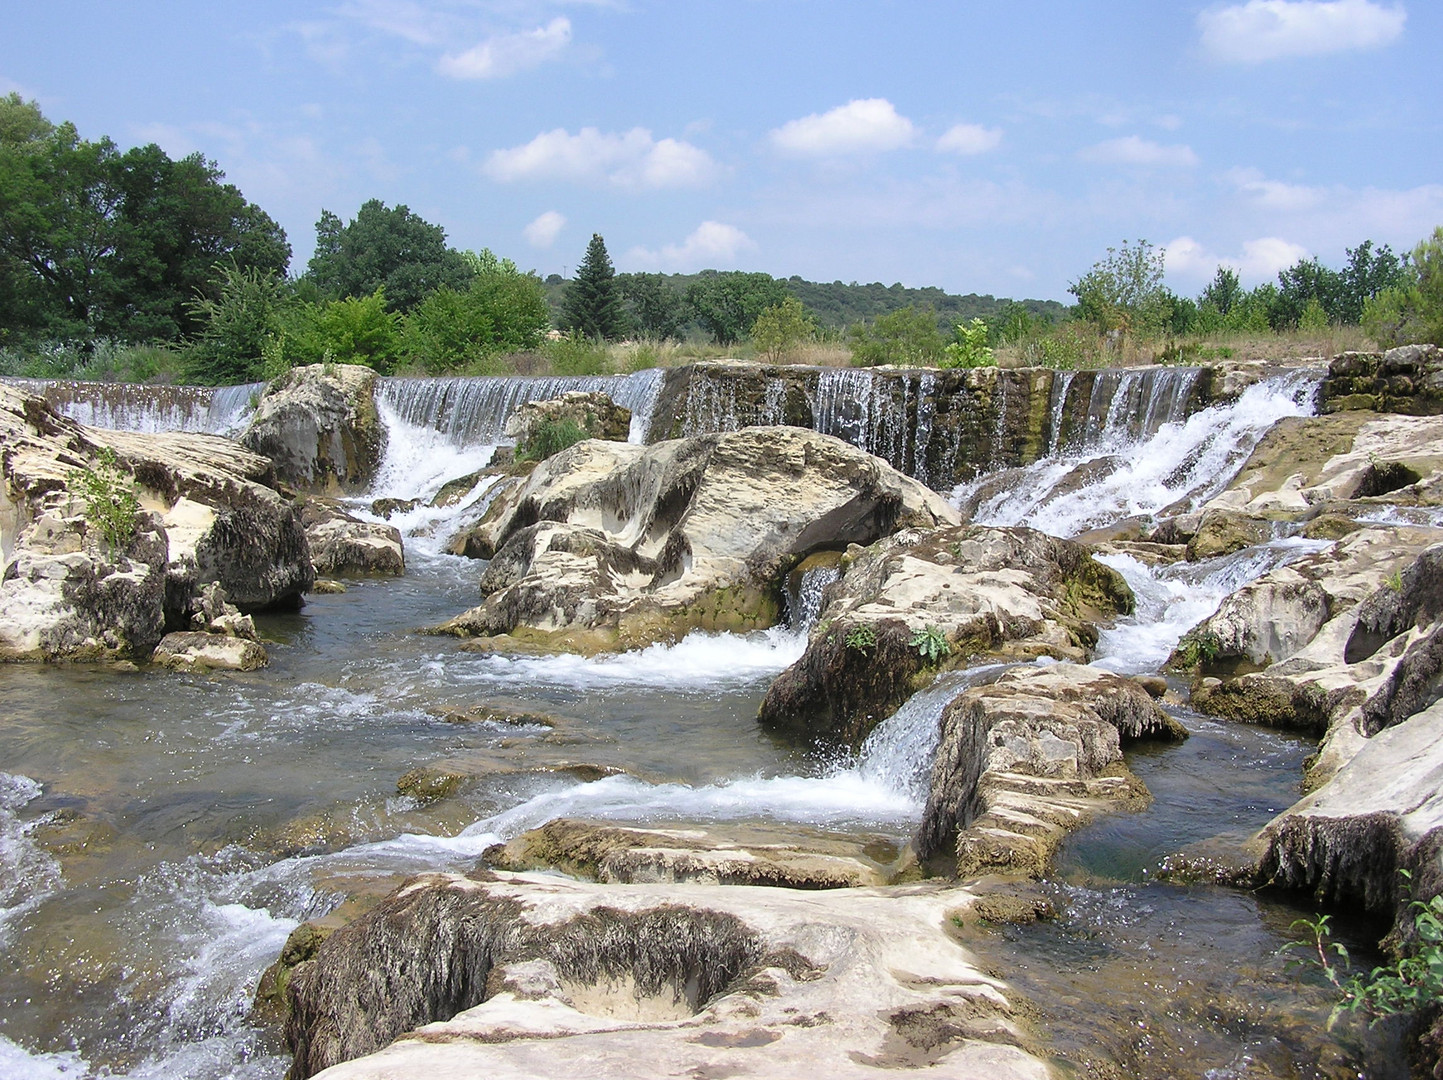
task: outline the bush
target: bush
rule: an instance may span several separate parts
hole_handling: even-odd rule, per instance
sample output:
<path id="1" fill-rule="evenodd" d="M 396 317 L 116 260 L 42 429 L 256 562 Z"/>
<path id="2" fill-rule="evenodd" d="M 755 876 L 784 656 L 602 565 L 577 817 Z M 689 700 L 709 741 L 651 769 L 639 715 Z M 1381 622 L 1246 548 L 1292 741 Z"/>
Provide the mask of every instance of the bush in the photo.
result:
<path id="1" fill-rule="evenodd" d="M 610 370 L 610 356 L 605 344 L 573 333 L 567 336 L 544 342 L 540 349 L 548 359 L 553 372 L 560 375 L 587 376 L 608 374 Z"/>
<path id="2" fill-rule="evenodd" d="M 1401 272 L 1402 284 L 1383 290 L 1364 304 L 1363 325 L 1371 337 L 1384 346 L 1429 342 L 1443 346 L 1443 226 L 1439 226 L 1432 235 L 1417 246 Z"/>
<path id="3" fill-rule="evenodd" d="M 967 324 L 957 324 L 955 332 L 956 340 L 945 347 L 945 357 L 940 365 L 945 368 L 974 368 L 997 365 L 992 349 L 988 347 L 989 331 L 987 324 L 981 318 L 974 318 Z"/>
<path id="4" fill-rule="evenodd" d="M 84 503 L 87 521 L 98 529 L 105 541 L 112 558 L 129 547 L 139 528 L 140 506 L 133 479 L 120 470 L 113 450 L 106 448 L 99 453 L 96 467 L 73 470 L 68 474 L 68 484 L 72 494 L 78 494 Z"/>
<path id="5" fill-rule="evenodd" d="M 815 334 L 816 326 L 815 320 L 807 313 L 801 302 L 794 297 L 788 296 L 779 303 L 767 307 L 757 318 L 751 329 L 751 338 L 758 352 L 773 363 L 780 362 L 791 356 L 802 342 L 809 339 Z"/>
<path id="6" fill-rule="evenodd" d="M 571 418 L 541 420 L 532 428 L 527 438 L 516 446 L 516 459 L 526 461 L 540 461 L 591 437 L 585 429 Z"/>
<path id="7" fill-rule="evenodd" d="M 945 343 L 938 328 L 936 314 L 929 309 L 908 306 L 878 317 L 869 325 L 857 324 L 849 332 L 853 364 L 860 366 L 894 365 L 911 366 L 938 366 L 945 357 Z"/>

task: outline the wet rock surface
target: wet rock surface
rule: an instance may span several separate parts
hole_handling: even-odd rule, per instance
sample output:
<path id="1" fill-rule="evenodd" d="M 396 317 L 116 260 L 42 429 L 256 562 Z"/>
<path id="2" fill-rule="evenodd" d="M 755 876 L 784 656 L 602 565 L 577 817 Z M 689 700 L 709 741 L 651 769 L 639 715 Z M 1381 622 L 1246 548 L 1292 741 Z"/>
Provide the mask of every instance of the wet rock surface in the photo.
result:
<path id="1" fill-rule="evenodd" d="M 294 1076 L 308 1077 L 330 1066 L 327 1080 L 450 1072 L 489 1076 L 626 1077 L 675 1074 L 786 1077 L 809 1071 L 850 1078 L 900 1066 L 917 1076 L 1047 1078 L 1002 984 L 979 971 L 945 931 L 950 916 L 973 902 L 966 890 L 932 885 L 812 892 L 758 888 L 607 886 L 529 875 L 501 875 L 482 880 L 429 874 L 405 886 L 369 915 L 328 937 L 292 974 L 287 1039 L 295 1055 Z"/>
<path id="2" fill-rule="evenodd" d="M 371 575 L 401 576 L 405 569 L 403 538 L 398 528 L 385 524 L 365 521 L 348 512 L 335 500 L 313 497 L 307 499 L 302 508 L 302 519 L 316 572 L 328 576 Z"/>
<path id="3" fill-rule="evenodd" d="M 587 652 L 676 640 L 692 629 L 743 630 L 771 627 L 780 617 L 781 579 L 794 563 L 817 547 L 871 542 L 900 528 L 954 522 L 957 514 L 942 499 L 879 460 L 830 437 L 792 428 L 754 428 L 645 447 L 596 441 L 583 442 L 545 461 L 518 487 L 497 497 L 482 525 L 496 551 L 482 578 L 483 604 L 439 627 L 440 632 L 474 636 L 510 635 L 519 640 Z"/>
<path id="4" fill-rule="evenodd" d="M 803 657 L 771 684 L 758 716 L 765 727 L 856 745 L 911 694 L 946 668 L 995 661 L 1031 660 L 1041 656 L 1084 661 L 1097 641 L 1096 625 L 1132 610 L 1133 596 L 1119 574 L 1094 560 L 1081 545 L 1028 529 L 962 526 L 924 531 L 908 529 L 863 550 L 849 550 L 841 578 L 824 592 L 824 605 Z"/>

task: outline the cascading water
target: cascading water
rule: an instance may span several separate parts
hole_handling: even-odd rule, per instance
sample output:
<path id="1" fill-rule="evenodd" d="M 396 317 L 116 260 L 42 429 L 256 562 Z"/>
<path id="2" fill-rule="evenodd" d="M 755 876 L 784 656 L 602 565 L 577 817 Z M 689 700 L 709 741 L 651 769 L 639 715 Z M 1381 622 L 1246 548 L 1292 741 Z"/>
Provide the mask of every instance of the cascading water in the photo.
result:
<path id="1" fill-rule="evenodd" d="M 62 413 L 79 422 L 95 427 L 151 433 L 170 431 L 184 431 L 234 436 L 244 429 L 266 384 L 262 382 L 212 388 L 207 387 L 43 380 L 6 379 L 2 380 L 45 397 Z"/>

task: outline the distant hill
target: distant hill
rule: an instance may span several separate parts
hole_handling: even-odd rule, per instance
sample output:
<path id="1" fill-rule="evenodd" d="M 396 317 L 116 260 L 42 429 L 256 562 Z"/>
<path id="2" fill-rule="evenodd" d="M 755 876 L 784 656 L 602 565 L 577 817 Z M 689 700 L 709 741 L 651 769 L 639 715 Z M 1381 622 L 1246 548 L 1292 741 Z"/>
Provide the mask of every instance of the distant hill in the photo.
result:
<path id="1" fill-rule="evenodd" d="M 876 282 L 868 284 L 833 282 L 829 283 L 811 282 L 797 276 L 778 280 L 812 312 L 824 328 L 839 330 L 858 322 L 868 321 L 907 306 L 929 307 L 937 312 L 940 324 L 949 335 L 953 324 L 975 318 L 989 319 L 1012 300 L 986 294 L 950 294 L 937 287 L 907 288 L 898 283 L 888 286 Z M 1067 306 L 1054 300 L 1023 299 L 1019 301 L 1030 313 L 1055 321 L 1063 317 Z M 561 297 L 570 281 L 554 274 L 544 281 L 554 323 L 560 312 Z M 664 275 L 665 281 L 680 293 L 704 276 L 700 273 Z"/>

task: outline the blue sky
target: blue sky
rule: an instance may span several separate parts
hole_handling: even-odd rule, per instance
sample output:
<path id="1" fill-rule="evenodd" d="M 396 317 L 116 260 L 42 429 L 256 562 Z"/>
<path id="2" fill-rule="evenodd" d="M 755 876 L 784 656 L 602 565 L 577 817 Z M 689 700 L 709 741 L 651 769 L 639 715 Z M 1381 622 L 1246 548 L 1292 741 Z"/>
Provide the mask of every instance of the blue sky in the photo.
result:
<path id="1" fill-rule="evenodd" d="M 1067 285 L 1124 238 L 1166 246 L 1171 286 L 1193 295 L 1224 260 L 1254 284 L 1307 253 L 1339 266 L 1346 248 L 1368 238 L 1406 250 L 1443 220 L 1443 5 L 1434 0 L 1250 0 L 1240 3 L 869 2 L 778 0 L 343 0 L 324 4 L 4 0 L 0 5 L 0 89 L 37 99 L 52 120 L 72 119 L 86 138 L 108 134 L 123 146 L 155 141 L 175 156 L 199 149 L 286 228 L 302 270 L 322 207 L 349 218 L 367 197 L 408 205 L 466 248 L 488 247 L 544 274 L 574 270 L 593 231 L 603 233 L 618 269 L 675 271 L 712 267 L 1067 300 Z"/>

